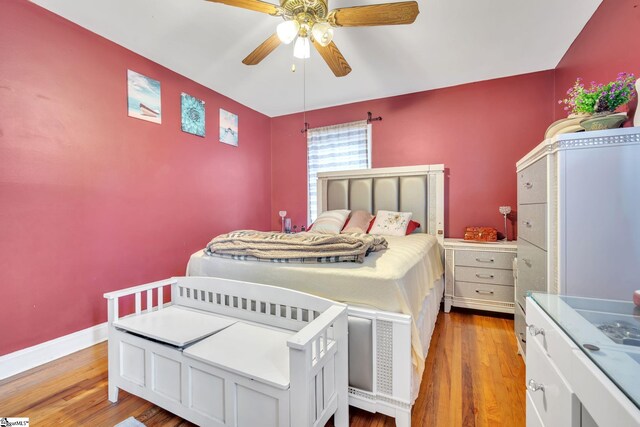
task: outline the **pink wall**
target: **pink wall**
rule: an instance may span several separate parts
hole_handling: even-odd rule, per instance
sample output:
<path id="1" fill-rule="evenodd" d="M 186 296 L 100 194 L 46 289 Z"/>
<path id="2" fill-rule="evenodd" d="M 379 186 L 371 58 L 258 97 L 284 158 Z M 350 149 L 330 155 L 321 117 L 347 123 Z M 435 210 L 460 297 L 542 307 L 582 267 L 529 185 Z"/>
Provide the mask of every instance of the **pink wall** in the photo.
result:
<path id="1" fill-rule="evenodd" d="M 558 65 L 555 72 L 555 100 L 565 98 L 567 89 L 571 87 L 577 77 L 582 77 L 587 83 L 593 80 L 601 83 L 605 83 L 614 80 L 619 72 L 630 72 L 640 78 L 640 0 L 604 0 L 593 16 L 571 46 Z M 567 116 L 560 105 L 556 105 L 555 117 L 557 119 Z M 635 111 L 637 104 L 637 98 L 628 105 L 630 112 Z M 628 121 L 625 126 L 630 126 L 632 122 Z"/>
<path id="2" fill-rule="evenodd" d="M 373 123 L 372 161 L 373 167 L 384 167 L 444 163 L 447 171 L 445 210 L 446 236 L 461 237 L 465 226 L 486 225 L 503 229 L 502 217 L 497 210 L 500 205 L 516 206 L 516 183 L 515 162 L 541 141 L 545 130 L 553 118 L 553 71 L 542 72 L 351 104 L 308 112 L 307 121 L 314 127 L 365 119 L 368 110 L 383 117 L 383 121 Z M 301 113 L 273 118 L 271 131 L 272 147 L 272 227 L 278 227 L 277 210 L 286 209 L 296 224 L 304 224 L 306 217 L 306 138 L 300 131 L 304 123 Z"/>
<path id="3" fill-rule="evenodd" d="M 0 18 L 0 194 L 0 289 L 4 305 L 0 329 L 0 355 L 101 323 L 107 318 L 102 292 L 183 273 L 189 254 L 201 248 L 212 235 L 237 228 L 279 229 L 278 209 L 287 209 L 298 226 L 306 221 L 306 144 L 301 113 L 270 119 L 25 1 L 4 1 Z M 610 81 L 621 71 L 640 73 L 640 38 L 634 36 L 640 23 L 639 0 L 605 0 L 555 70 L 322 109 L 307 113 L 307 120 L 313 127 L 364 119 L 368 110 L 385 119 L 373 125 L 373 167 L 442 163 L 447 166 L 446 197 L 447 236 L 460 237 L 466 225 L 488 225 L 502 228 L 498 205 L 516 206 L 515 162 L 539 142 L 548 124 L 565 115 L 556 102 L 579 75 L 587 80 Z M 158 125 L 126 116 L 126 72 L 128 68 L 162 81 L 163 125 Z M 180 132 L 179 113 L 180 93 L 184 91 L 206 101 L 208 137 L 200 138 Z M 217 143 L 218 107 L 240 114 L 240 149 Z"/>
<path id="4" fill-rule="evenodd" d="M 270 119 L 30 3 L 4 0 L 0 17 L 0 201 L 0 289 L 3 310 L 0 319 L 0 355 L 98 324 L 106 320 L 106 303 L 101 296 L 104 292 L 184 273 L 189 255 L 204 246 L 213 235 L 236 228 L 268 229 L 270 210 Z M 162 125 L 127 117 L 126 76 L 128 68 L 162 81 Z M 200 138 L 180 131 L 180 95 L 183 91 L 206 101 L 207 138 Z M 239 149 L 217 142 L 219 107 L 238 114 L 241 126 Z"/>

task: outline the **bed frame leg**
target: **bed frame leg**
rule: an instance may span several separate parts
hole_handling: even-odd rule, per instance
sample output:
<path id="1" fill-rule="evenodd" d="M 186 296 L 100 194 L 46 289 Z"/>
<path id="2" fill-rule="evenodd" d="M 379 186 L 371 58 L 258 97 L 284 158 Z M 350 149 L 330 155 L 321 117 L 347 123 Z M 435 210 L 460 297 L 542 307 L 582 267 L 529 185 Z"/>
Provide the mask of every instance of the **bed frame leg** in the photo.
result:
<path id="1" fill-rule="evenodd" d="M 396 427 L 411 427 L 411 412 L 412 411 L 408 410 L 407 411 L 398 409 L 396 411 L 395 421 Z"/>

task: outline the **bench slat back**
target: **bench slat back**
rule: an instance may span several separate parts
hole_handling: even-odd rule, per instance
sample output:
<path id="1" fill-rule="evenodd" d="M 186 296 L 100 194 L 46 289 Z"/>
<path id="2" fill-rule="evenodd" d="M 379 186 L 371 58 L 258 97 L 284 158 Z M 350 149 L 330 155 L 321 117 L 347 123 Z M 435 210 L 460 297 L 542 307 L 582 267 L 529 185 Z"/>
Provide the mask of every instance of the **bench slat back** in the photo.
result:
<path id="1" fill-rule="evenodd" d="M 267 285 L 210 277 L 178 277 L 173 296 L 173 303 L 206 311 L 295 331 L 299 331 L 315 319 L 323 312 L 335 303 L 331 300 L 291 290 Z"/>

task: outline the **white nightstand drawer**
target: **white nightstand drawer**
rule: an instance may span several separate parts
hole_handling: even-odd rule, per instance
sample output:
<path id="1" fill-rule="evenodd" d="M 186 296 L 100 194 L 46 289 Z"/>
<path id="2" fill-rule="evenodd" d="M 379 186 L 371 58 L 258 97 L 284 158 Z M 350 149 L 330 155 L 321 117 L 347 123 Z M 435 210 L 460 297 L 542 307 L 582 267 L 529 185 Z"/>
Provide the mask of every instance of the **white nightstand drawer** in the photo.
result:
<path id="1" fill-rule="evenodd" d="M 455 266 L 455 274 L 456 280 L 466 282 L 474 282 L 491 284 L 514 285 L 513 270 L 507 270 L 491 268 L 484 268 L 460 266 Z"/>
<path id="2" fill-rule="evenodd" d="M 517 182 L 518 180 L 518 204 L 535 203 L 545 203 L 547 198 L 547 159 L 544 157 L 518 173 Z"/>
<path id="3" fill-rule="evenodd" d="M 512 261 L 515 256 L 515 253 L 507 253 L 467 250 L 458 250 L 455 255 L 455 265 L 458 266 L 479 267 L 488 268 L 495 268 L 508 270 L 512 270 Z"/>
<path id="4" fill-rule="evenodd" d="M 518 219 L 518 230 L 519 238 L 522 238 L 535 245 L 543 249 L 547 250 L 546 233 L 546 214 L 547 204 L 530 204 L 519 206 Z"/>
<path id="5" fill-rule="evenodd" d="M 526 367 L 527 395 L 545 426 L 555 426 L 578 427 L 580 422 L 580 403 L 577 397 L 572 391 L 552 361 L 543 350 L 538 341 L 529 340 L 527 348 Z"/>
<path id="6" fill-rule="evenodd" d="M 456 280 L 454 287 L 454 295 L 458 297 L 483 300 L 513 303 L 513 286 L 493 285 L 489 284 L 465 282 Z"/>

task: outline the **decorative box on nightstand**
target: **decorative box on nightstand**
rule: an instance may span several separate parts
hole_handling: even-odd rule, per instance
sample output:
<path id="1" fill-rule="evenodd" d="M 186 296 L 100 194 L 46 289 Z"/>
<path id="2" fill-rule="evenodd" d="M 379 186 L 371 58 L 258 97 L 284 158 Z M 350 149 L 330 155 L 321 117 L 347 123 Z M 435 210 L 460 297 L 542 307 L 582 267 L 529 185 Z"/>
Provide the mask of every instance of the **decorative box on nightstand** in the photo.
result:
<path id="1" fill-rule="evenodd" d="M 517 241 L 487 243 L 467 241 L 460 239 L 445 239 L 444 243 L 445 253 L 445 312 L 449 312 L 452 306 L 508 313 L 514 313 L 514 284 L 513 263 L 517 250 Z"/>

